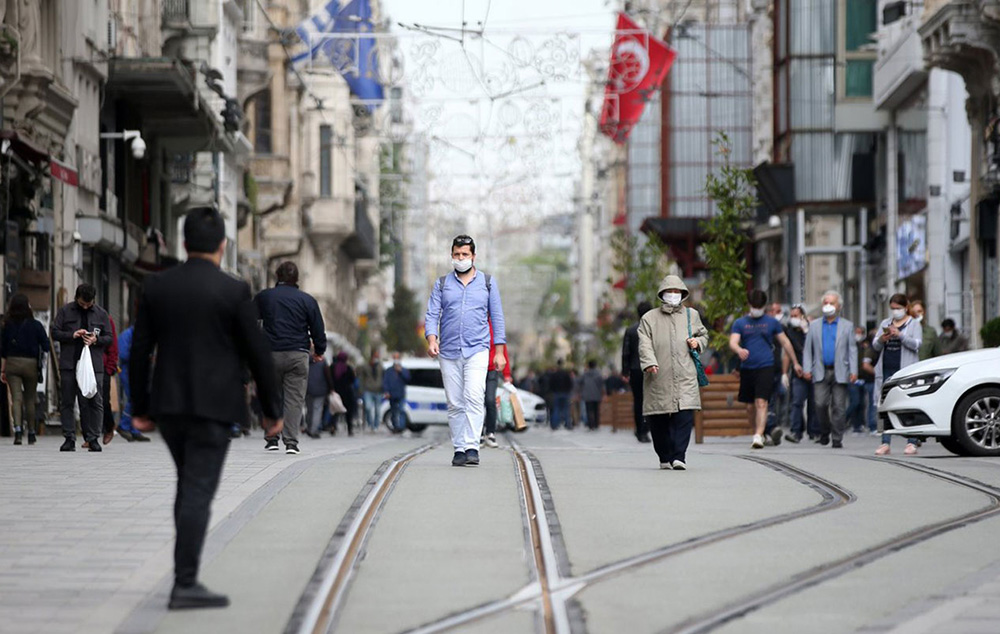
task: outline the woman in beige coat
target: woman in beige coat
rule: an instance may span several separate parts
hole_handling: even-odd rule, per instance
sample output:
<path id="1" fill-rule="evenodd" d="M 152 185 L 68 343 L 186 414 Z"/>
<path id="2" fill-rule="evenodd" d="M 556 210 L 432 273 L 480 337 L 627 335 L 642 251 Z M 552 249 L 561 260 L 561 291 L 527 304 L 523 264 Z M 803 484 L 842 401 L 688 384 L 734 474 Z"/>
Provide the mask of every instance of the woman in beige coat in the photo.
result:
<path id="1" fill-rule="evenodd" d="M 641 319 L 639 327 L 639 349 L 640 363 L 644 373 L 644 390 L 643 413 L 649 424 L 655 451 L 659 457 L 661 469 L 686 470 L 686 453 L 694 422 L 694 411 L 702 409 L 696 369 L 690 351 L 704 351 L 708 343 L 707 332 L 697 311 L 683 305 L 689 294 L 687 287 L 679 277 L 668 274 L 660 284 L 658 296 L 661 303 L 660 308 L 649 311 Z"/>

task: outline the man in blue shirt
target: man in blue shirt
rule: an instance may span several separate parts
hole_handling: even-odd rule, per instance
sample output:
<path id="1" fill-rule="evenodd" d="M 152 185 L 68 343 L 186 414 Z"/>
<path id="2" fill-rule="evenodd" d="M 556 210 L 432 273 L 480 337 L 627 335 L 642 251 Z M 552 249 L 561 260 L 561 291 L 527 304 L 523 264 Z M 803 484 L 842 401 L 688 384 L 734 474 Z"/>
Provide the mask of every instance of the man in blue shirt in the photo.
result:
<path id="1" fill-rule="evenodd" d="M 757 449 L 763 448 L 767 422 L 768 404 L 774 388 L 775 364 L 773 344 L 777 342 L 792 361 L 797 375 L 802 375 L 802 368 L 799 364 L 793 348 L 779 321 L 770 316 L 764 314 L 764 307 L 767 302 L 766 292 L 755 289 L 748 294 L 751 315 L 739 318 L 732 325 L 729 347 L 741 359 L 739 401 L 747 404 L 748 419 L 755 431 L 751 447 Z M 772 441 L 776 445 L 781 442 L 782 434 L 780 426 L 775 425 L 771 432 Z"/>
<path id="2" fill-rule="evenodd" d="M 474 268 L 475 244 L 471 236 L 459 235 L 453 241 L 451 253 L 454 272 L 443 277 L 435 284 L 430 296 L 425 317 L 425 332 L 431 358 L 439 358 L 448 406 L 448 416 L 454 450 L 453 466 L 479 465 L 479 444 L 485 417 L 485 391 L 490 349 L 490 320 L 493 324 L 494 342 L 497 350 L 496 369 L 502 372 L 505 366 L 506 334 L 501 302 L 496 280 Z"/>
<path id="3" fill-rule="evenodd" d="M 847 426 L 846 412 L 849 398 L 849 386 L 857 380 L 858 370 L 857 342 L 854 337 L 854 324 L 840 315 L 841 307 L 841 295 L 834 291 L 829 291 L 822 297 L 822 310 L 824 318 L 820 327 L 812 327 L 806 338 L 803 353 L 803 361 L 806 371 L 802 377 L 813 382 L 815 403 L 821 427 L 819 443 L 826 446 L 832 439 L 832 448 L 842 448 L 842 439 Z"/>

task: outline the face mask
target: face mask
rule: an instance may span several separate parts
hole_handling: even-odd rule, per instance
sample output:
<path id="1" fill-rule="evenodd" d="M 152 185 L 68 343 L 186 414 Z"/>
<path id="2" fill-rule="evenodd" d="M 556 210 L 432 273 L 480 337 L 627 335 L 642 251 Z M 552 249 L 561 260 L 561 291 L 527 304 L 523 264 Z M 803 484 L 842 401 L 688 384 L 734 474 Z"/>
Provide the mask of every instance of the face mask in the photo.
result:
<path id="1" fill-rule="evenodd" d="M 947 338 L 951 338 L 955 335 L 955 331 L 943 331 L 942 335 Z"/>
<path id="2" fill-rule="evenodd" d="M 836 306 L 831 304 L 825 304 L 822 308 L 822 313 L 826 316 L 830 316 L 834 315 L 837 311 Z"/>
<path id="3" fill-rule="evenodd" d="M 923 319 L 923 315 L 919 315 L 914 318 L 918 323 L 921 323 Z"/>
<path id="4" fill-rule="evenodd" d="M 856 342 L 860 343 L 864 341 L 865 340 L 865 336 L 860 334 L 856 334 L 855 337 Z"/>
<path id="5" fill-rule="evenodd" d="M 779 321 L 783 320 L 784 316 L 783 312 L 778 312 L 778 313 L 774 315 L 774 318 Z"/>
<path id="6" fill-rule="evenodd" d="M 662 294 L 661 298 L 666 305 L 673 306 L 677 306 L 681 303 L 682 299 L 682 293 L 668 293 L 670 292 Z"/>
<path id="7" fill-rule="evenodd" d="M 798 328 L 802 326 L 802 322 L 801 318 L 792 317 L 789 321 L 790 325 L 795 328 Z"/>
<path id="8" fill-rule="evenodd" d="M 764 313 L 764 309 L 760 308 L 761 309 L 753 308 L 750 311 L 750 316 L 753 318 L 758 318 L 762 317 Z"/>
<path id="9" fill-rule="evenodd" d="M 891 311 L 891 315 L 894 320 L 902 320 L 906 315 L 905 309 L 894 309 Z"/>
<path id="10" fill-rule="evenodd" d="M 464 273 L 470 270 L 473 265 L 473 261 L 470 259 L 462 259 L 464 260 L 453 259 L 452 264 L 455 270 L 459 273 Z"/>

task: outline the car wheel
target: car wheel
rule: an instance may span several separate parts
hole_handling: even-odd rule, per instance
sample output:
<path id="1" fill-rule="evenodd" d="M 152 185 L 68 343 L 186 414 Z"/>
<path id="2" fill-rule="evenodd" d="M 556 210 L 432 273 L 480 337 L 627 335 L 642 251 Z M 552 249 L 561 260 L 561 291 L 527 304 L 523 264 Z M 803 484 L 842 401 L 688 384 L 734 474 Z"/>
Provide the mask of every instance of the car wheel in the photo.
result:
<path id="1" fill-rule="evenodd" d="M 427 428 L 427 424 L 420 424 L 410 423 L 407 416 L 406 422 L 406 426 L 411 432 L 415 433 L 419 433 L 423 431 Z"/>
<path id="2" fill-rule="evenodd" d="M 987 387 L 973 391 L 960 400 L 953 414 L 952 427 L 952 435 L 957 444 L 971 456 L 1000 456 L 1000 388 Z"/>
<path id="3" fill-rule="evenodd" d="M 959 456 L 966 456 L 970 455 L 961 444 L 959 444 L 953 437 L 939 437 L 938 440 L 943 447 L 950 452 Z"/>

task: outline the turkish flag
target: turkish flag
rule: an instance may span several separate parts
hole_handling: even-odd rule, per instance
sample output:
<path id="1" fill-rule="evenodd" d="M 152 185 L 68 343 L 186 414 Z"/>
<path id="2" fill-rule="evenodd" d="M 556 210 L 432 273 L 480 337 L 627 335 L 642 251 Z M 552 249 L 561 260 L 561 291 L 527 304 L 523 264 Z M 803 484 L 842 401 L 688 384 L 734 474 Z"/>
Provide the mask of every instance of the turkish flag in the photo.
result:
<path id="1" fill-rule="evenodd" d="M 625 13 L 619 13 L 615 40 L 612 49 L 611 60 L 600 122 L 600 130 L 619 144 L 625 143 L 633 126 L 639 121 L 646 102 L 650 100 L 652 93 L 659 89 L 676 56 L 676 52 L 633 21 Z"/>

